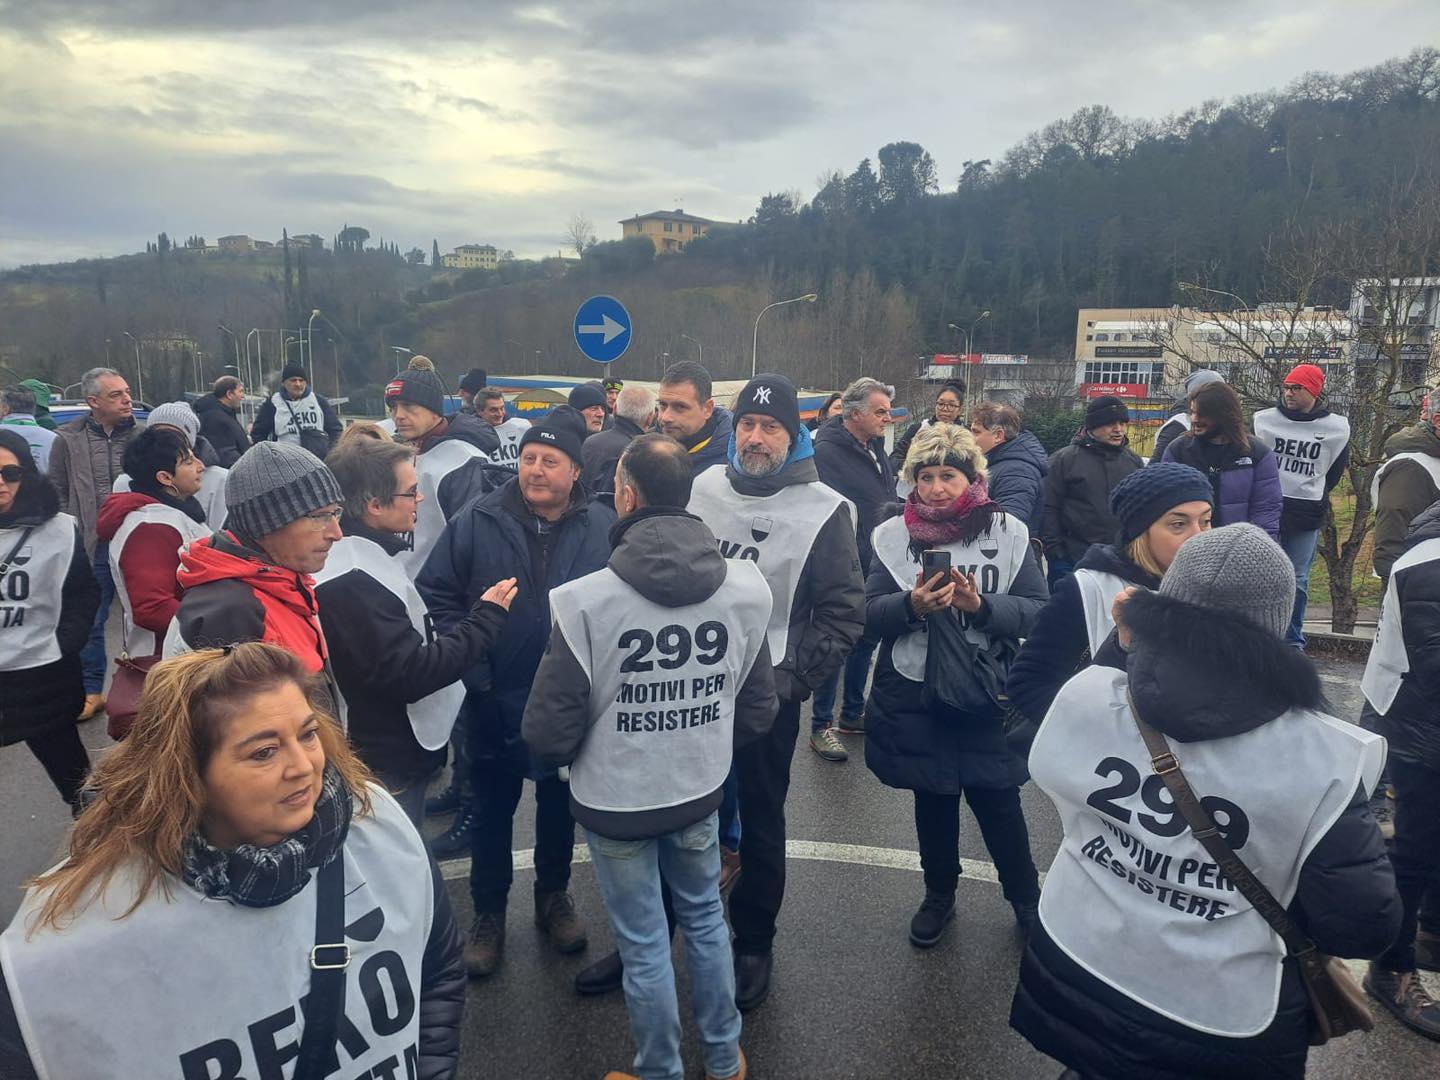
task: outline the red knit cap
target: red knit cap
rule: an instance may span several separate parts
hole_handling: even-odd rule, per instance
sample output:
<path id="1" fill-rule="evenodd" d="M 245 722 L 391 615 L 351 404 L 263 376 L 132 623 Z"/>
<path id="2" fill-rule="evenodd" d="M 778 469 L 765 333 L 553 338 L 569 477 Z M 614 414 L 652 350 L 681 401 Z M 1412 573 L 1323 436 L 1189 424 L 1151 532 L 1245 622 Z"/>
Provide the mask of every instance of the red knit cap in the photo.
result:
<path id="1" fill-rule="evenodd" d="M 1323 392 L 1325 380 L 1324 372 L 1317 366 L 1312 364 L 1300 364 L 1290 371 L 1284 380 L 1284 385 L 1297 385 L 1305 389 L 1314 397 L 1319 398 Z"/>

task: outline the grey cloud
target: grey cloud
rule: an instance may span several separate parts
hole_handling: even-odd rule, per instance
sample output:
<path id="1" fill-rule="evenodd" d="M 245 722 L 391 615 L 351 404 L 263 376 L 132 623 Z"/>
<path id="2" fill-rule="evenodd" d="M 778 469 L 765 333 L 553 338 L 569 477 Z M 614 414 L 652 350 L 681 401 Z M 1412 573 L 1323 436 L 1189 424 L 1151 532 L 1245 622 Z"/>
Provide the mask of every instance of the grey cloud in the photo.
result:
<path id="1" fill-rule="evenodd" d="M 499 166 L 546 173 L 571 179 L 610 184 L 626 184 L 635 182 L 648 175 L 648 170 L 633 166 L 625 167 L 603 163 L 589 164 L 573 160 L 572 156 L 561 150 L 551 149 L 529 154 L 518 155 L 495 155 L 490 161 Z"/>
<path id="2" fill-rule="evenodd" d="M 732 0 L 718 19 L 713 11 L 697 19 L 696 8 L 663 0 L 599 0 L 557 5 L 558 19 L 546 17 L 528 2 L 475 4 L 470 0 L 420 0 L 400 6 L 388 0 L 252 0 L 246 3 L 195 3 L 171 0 L 0 0 L 0 23 L 30 35 L 52 35 L 74 27 L 171 37 L 198 34 L 256 36 L 313 32 L 332 40 L 336 37 L 392 43 L 454 41 L 560 49 L 606 50 L 614 53 L 651 54 L 660 46 L 781 38 L 812 28 L 825 17 L 819 0 L 797 0 L 780 6 L 761 0 Z"/>

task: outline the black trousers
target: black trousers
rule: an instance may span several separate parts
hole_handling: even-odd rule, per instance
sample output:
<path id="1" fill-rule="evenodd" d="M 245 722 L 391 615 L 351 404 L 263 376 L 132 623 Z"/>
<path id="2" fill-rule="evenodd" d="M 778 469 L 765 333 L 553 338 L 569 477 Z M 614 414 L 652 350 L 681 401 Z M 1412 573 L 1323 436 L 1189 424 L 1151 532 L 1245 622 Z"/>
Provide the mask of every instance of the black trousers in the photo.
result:
<path id="1" fill-rule="evenodd" d="M 1414 947 L 1419 909 L 1427 891 L 1440 885 L 1440 772 L 1396 758 L 1391 758 L 1389 767 L 1395 791 L 1394 836 L 1391 851 L 1397 886 L 1404 906 L 1400 936 L 1378 963 L 1387 970 L 1415 971 Z"/>
<path id="2" fill-rule="evenodd" d="M 764 954 L 770 952 L 785 888 L 785 856 L 786 838 L 785 803 L 790 782 L 790 769 L 799 727 L 800 701 L 782 701 L 772 728 L 766 735 L 736 750 L 734 765 L 738 782 L 742 827 L 740 851 L 743 869 L 729 900 L 735 952 L 741 954 Z"/>
<path id="3" fill-rule="evenodd" d="M 504 913 L 513 877 L 512 852 L 513 820 L 524 786 L 524 778 L 487 759 L 473 762 L 476 819 L 473 826 L 470 883 L 475 912 Z M 535 894 L 566 890 L 569 883 L 574 842 L 574 822 L 569 808 L 568 784 L 554 777 L 536 782 L 536 842 L 534 852 L 536 875 Z"/>
<path id="4" fill-rule="evenodd" d="M 1040 891 L 1017 786 L 998 789 L 966 788 L 963 794 L 978 822 L 985 845 L 993 860 L 1006 901 L 1038 903 Z M 948 893 L 955 892 L 961 871 L 959 852 L 959 812 L 961 795 L 933 794 L 916 790 L 914 795 L 916 829 L 926 890 Z"/>
<path id="5" fill-rule="evenodd" d="M 65 722 L 40 735 L 24 740 L 44 768 L 55 786 L 68 805 L 74 808 L 90 768 L 89 758 L 74 722 Z"/>

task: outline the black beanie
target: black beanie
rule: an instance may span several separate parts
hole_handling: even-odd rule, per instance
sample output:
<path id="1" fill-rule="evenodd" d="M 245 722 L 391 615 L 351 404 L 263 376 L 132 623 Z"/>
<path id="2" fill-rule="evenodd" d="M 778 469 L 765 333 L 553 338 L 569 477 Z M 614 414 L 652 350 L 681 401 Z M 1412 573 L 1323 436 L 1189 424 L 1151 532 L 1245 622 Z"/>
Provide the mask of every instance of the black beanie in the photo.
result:
<path id="1" fill-rule="evenodd" d="M 299 377 L 308 380 L 308 374 L 303 364 L 291 361 L 286 363 L 282 370 L 281 377 L 282 382 L 295 377 Z"/>
<path id="2" fill-rule="evenodd" d="M 1170 509 L 1186 502 L 1206 502 L 1214 505 L 1214 492 L 1208 479 L 1198 469 L 1175 462 L 1160 462 L 1132 472 L 1117 484 L 1110 496 L 1110 510 L 1119 523 L 1119 543 L 1123 546 L 1142 534 Z"/>
<path id="3" fill-rule="evenodd" d="M 519 447 L 521 454 L 527 445 L 534 443 L 551 446 L 564 452 L 577 467 L 581 465 L 583 436 L 576 431 L 572 415 L 556 415 L 554 411 L 539 424 L 533 425 L 525 431 L 520 440 Z"/>
<path id="4" fill-rule="evenodd" d="M 439 377 L 433 370 L 421 369 L 407 369 L 394 378 L 385 388 L 385 399 L 388 404 L 397 401 L 403 401 L 415 404 L 427 409 L 442 417 L 444 416 L 444 387 Z"/>
<path id="5" fill-rule="evenodd" d="M 604 392 L 597 383 L 583 383 L 574 387 L 569 394 L 568 403 L 572 408 L 579 410 L 596 406 L 605 407 L 607 400 Z"/>
<path id="6" fill-rule="evenodd" d="M 764 415 L 776 420 L 786 429 L 793 445 L 798 437 L 799 417 L 797 394 L 793 383 L 782 374 L 764 373 L 753 377 L 742 389 L 737 397 L 733 411 L 733 418 L 736 423 L 746 414 Z"/>
<path id="7" fill-rule="evenodd" d="M 471 368 L 461 379 L 459 383 L 459 389 L 472 394 L 476 393 L 488 385 L 488 376 L 486 370 L 479 368 Z"/>
<path id="8" fill-rule="evenodd" d="M 1128 422 L 1129 418 L 1128 408 L 1120 398 L 1112 395 L 1103 395 L 1092 400 L 1086 409 L 1085 430 L 1088 431 L 1117 422 Z"/>

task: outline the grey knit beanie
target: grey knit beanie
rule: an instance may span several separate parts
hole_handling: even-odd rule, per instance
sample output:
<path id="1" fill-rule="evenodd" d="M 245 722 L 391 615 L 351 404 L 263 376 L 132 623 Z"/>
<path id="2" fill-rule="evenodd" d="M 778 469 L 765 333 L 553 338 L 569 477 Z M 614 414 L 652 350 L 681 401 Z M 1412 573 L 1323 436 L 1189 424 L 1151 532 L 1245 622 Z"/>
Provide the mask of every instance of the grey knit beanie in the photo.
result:
<path id="1" fill-rule="evenodd" d="M 1217 382 L 1224 382 L 1224 377 L 1217 370 L 1201 368 L 1191 372 L 1186 378 L 1184 384 L 1184 391 L 1186 398 L 1202 386 Z"/>
<path id="2" fill-rule="evenodd" d="M 200 430 L 199 418 L 187 402 L 171 402 L 159 405 L 150 410 L 147 421 L 150 426 L 161 425 L 175 427 L 184 432 L 192 448 L 196 444 Z"/>
<path id="3" fill-rule="evenodd" d="M 249 448 L 230 469 L 225 484 L 229 528 L 247 538 L 257 540 L 325 506 L 344 502 L 340 486 L 326 465 L 306 449 L 291 443 L 262 441 Z"/>
<path id="4" fill-rule="evenodd" d="M 1241 615 L 1273 635 L 1281 638 L 1289 626 L 1295 601 L 1295 571 L 1292 563 L 1278 544 L 1254 524 L 1239 523 L 1201 533 L 1184 542 L 1163 577 L 1159 590 L 1160 594 L 1201 607 Z"/>

